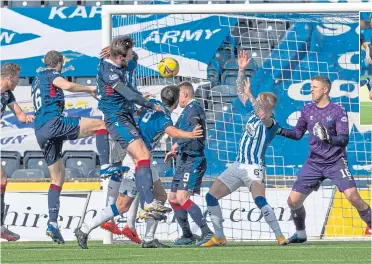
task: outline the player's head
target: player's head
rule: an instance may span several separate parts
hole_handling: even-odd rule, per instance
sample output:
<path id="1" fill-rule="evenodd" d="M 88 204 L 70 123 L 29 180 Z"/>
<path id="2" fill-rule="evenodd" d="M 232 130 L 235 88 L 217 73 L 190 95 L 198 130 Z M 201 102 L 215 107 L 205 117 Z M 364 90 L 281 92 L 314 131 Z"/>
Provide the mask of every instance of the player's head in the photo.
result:
<path id="1" fill-rule="evenodd" d="M 19 81 L 19 76 L 21 68 L 19 65 L 12 63 L 6 63 L 1 66 L 1 88 L 5 88 L 4 89 L 13 91 L 17 85 Z"/>
<path id="2" fill-rule="evenodd" d="M 316 104 L 325 98 L 328 98 L 331 88 L 331 83 L 328 77 L 322 76 L 316 76 L 312 77 L 311 87 L 311 91 L 312 99 Z"/>
<path id="3" fill-rule="evenodd" d="M 128 71 L 134 71 L 136 69 L 137 65 L 138 58 L 139 58 L 137 53 L 134 50 L 132 53 L 132 57 L 128 63 L 127 66 L 124 66 L 122 67 Z"/>
<path id="4" fill-rule="evenodd" d="M 116 38 L 115 38 L 112 43 L 110 49 L 110 56 L 111 60 L 115 62 L 117 64 L 122 66 L 123 67 L 128 67 L 128 62 L 132 59 L 133 55 L 133 49 L 132 51 L 133 45 L 133 41 L 131 37 L 127 36 L 120 36 Z"/>
<path id="5" fill-rule="evenodd" d="M 179 100 L 180 90 L 177 86 L 173 85 L 171 85 L 164 87 L 161 91 L 161 99 L 163 103 L 168 109 L 171 113 L 175 108 L 177 108 Z"/>
<path id="6" fill-rule="evenodd" d="M 261 92 L 263 93 L 259 93 L 256 100 L 263 106 L 266 111 L 272 112 L 275 107 L 277 102 L 277 98 L 273 93 L 269 92 Z"/>
<path id="7" fill-rule="evenodd" d="M 179 106 L 182 108 L 186 107 L 186 106 L 190 100 L 192 100 L 194 97 L 194 90 L 193 86 L 190 82 L 184 81 L 185 82 L 181 82 L 178 86 L 180 90 L 179 102 Z"/>
<path id="8" fill-rule="evenodd" d="M 62 67 L 64 63 L 64 59 L 62 54 L 60 52 L 53 50 L 51 51 L 50 51 L 45 55 L 44 60 L 45 67 L 51 69 L 55 69 L 59 71 L 60 72 L 62 71 Z"/>

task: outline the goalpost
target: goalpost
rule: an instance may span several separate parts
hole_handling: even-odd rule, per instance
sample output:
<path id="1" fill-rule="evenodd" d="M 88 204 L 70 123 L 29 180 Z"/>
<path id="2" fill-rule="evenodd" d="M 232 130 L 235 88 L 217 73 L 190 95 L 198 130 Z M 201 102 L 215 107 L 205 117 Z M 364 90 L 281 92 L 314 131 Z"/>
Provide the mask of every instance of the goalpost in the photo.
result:
<path id="1" fill-rule="evenodd" d="M 213 181 L 235 158 L 240 135 L 245 128 L 246 112 L 236 96 L 236 67 L 237 49 L 247 49 L 253 59 L 245 73 L 251 78 L 253 91 L 272 91 L 278 96 L 276 116 L 283 127 L 295 126 L 300 114 L 301 108 L 312 99 L 309 95 L 311 75 L 326 75 L 332 80 L 332 90 L 330 96 L 332 100 L 343 105 L 348 113 L 350 125 L 350 139 L 348 147 L 349 166 L 364 199 L 371 204 L 370 190 L 372 174 L 372 128 L 359 126 L 359 102 L 358 98 L 359 72 L 359 11 L 371 10 L 370 3 L 311 3 L 254 4 L 178 4 L 173 3 L 153 5 L 102 5 L 102 46 L 107 47 L 115 36 L 129 34 L 135 41 L 135 50 L 139 56 L 139 66 L 137 70 L 137 79 L 141 89 L 157 94 L 164 85 L 186 80 L 192 82 L 196 90 L 196 97 L 205 106 L 208 129 L 207 151 L 208 169 L 201 195 L 193 198 L 208 218 L 204 197 Z M 310 239 L 338 239 L 343 238 L 364 239 L 365 226 L 347 200 L 326 180 L 318 191 L 312 194 L 305 203 L 307 211 L 307 226 Z M 285 236 L 295 231 L 286 202 L 291 186 L 309 151 L 306 134 L 300 142 L 277 137 L 266 152 L 267 168 L 266 184 L 269 204 L 273 207 Z M 246 188 L 240 188 L 237 192 L 221 200 L 227 239 L 237 241 L 256 240 L 270 240 L 275 238 L 262 218 Z M 156 64 L 164 57 L 174 57 L 180 64 L 180 77 L 168 79 L 160 78 Z M 171 213 L 166 223 L 159 224 L 156 237 L 162 240 L 175 240 L 179 235 L 179 229 Z M 145 225 L 139 221 L 136 228 L 143 237 Z M 103 243 L 112 243 L 113 237 L 107 232 Z M 159 150 L 165 151 L 168 140 L 164 140 Z M 114 237 L 114 241 L 126 241 L 122 236 Z M 125 218 L 120 217 L 117 222 L 125 224 Z M 192 223 L 193 232 L 198 233 L 197 227 Z M 165 181 L 166 189 L 170 185 Z M 177 118 L 177 111 L 172 117 Z"/>

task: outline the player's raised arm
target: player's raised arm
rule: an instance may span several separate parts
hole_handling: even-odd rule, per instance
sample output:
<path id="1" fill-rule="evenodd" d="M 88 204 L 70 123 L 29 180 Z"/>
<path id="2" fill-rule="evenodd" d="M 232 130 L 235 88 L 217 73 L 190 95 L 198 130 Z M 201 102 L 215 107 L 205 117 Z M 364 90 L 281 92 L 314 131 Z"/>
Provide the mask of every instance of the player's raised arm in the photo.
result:
<path id="1" fill-rule="evenodd" d="M 244 50 L 240 51 L 239 50 L 238 59 L 238 64 L 239 68 L 237 80 L 237 93 L 240 100 L 243 104 L 244 105 L 245 105 L 249 98 L 248 97 L 244 92 L 245 82 L 245 70 L 249 63 L 250 59 L 249 59 L 247 51 L 242 51 Z"/>
<path id="2" fill-rule="evenodd" d="M 8 105 L 9 108 L 14 114 L 17 118 L 19 122 L 24 123 L 29 123 L 33 122 L 33 121 L 35 117 L 32 115 L 26 115 L 18 104 L 14 101 L 15 102 Z"/>
<path id="3" fill-rule="evenodd" d="M 298 120 L 296 125 L 294 129 L 279 128 L 277 132 L 277 134 L 288 138 L 296 140 L 300 140 L 303 136 L 305 133 L 307 129 L 307 122 L 305 118 L 304 109 L 301 112 L 301 116 Z"/>

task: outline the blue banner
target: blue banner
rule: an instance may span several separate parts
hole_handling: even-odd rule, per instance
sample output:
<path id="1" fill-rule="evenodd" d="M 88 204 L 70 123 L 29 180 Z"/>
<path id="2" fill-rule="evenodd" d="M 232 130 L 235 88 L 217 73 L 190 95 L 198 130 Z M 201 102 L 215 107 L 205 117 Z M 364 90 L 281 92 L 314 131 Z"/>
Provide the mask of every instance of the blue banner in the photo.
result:
<path id="1" fill-rule="evenodd" d="M 30 77 L 34 75 L 43 68 L 43 57 L 49 50 L 57 50 L 65 56 L 63 71 L 64 76 L 95 76 L 101 48 L 101 7 L 91 7 L 77 6 L 75 7 L 28 8 L 16 8 L 12 9 L 2 8 L 1 42 L 2 50 L 2 63 L 9 61 L 19 64 L 22 68 L 21 76 Z M 187 67 L 181 67 L 180 75 L 193 77 L 206 77 L 206 67 L 220 45 L 229 33 L 229 27 L 221 26 L 227 23 L 226 18 L 210 15 L 164 15 L 136 16 L 113 16 L 113 31 L 117 34 L 129 34 L 135 39 L 136 45 L 135 49 L 140 55 L 138 75 L 152 75 L 157 74 L 156 62 L 161 60 L 161 56 L 174 56 L 180 63 L 184 63 Z M 195 71 L 189 71 L 190 62 Z M 204 76 L 201 75 L 200 70 L 204 70 Z"/>

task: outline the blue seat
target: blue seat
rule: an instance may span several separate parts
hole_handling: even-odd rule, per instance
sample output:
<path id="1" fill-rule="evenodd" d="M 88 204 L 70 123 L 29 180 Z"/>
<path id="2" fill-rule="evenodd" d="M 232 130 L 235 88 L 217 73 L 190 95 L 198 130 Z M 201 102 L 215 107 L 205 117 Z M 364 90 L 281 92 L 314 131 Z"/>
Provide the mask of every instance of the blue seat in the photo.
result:
<path id="1" fill-rule="evenodd" d="M 41 7 L 41 1 L 32 1 L 34 0 L 27 1 L 11 0 L 12 1 L 8 1 L 8 6 L 9 8 L 20 7 Z M 2 0 L 1 2 L 3 2 Z"/>
<path id="2" fill-rule="evenodd" d="M 26 151 L 24 154 L 23 162 L 25 169 L 38 169 L 42 171 L 45 177 L 50 177 L 50 174 L 47 163 L 46 162 L 43 153 L 40 151 Z"/>
<path id="3" fill-rule="evenodd" d="M 43 172 L 44 171 L 42 171 L 38 169 L 21 169 L 14 171 L 11 178 L 18 179 L 41 179 L 46 178 Z"/>
<path id="4" fill-rule="evenodd" d="M 65 168 L 65 178 L 68 179 L 83 178 L 83 174 L 79 169 L 75 168 Z"/>
<path id="5" fill-rule="evenodd" d="M 63 155 L 63 157 L 64 163 L 66 168 L 71 168 L 79 169 L 84 176 L 84 177 L 88 177 L 90 172 L 91 171 L 96 168 L 96 162 L 97 158 L 96 156 L 96 152 L 92 151 L 65 151 Z"/>
<path id="6" fill-rule="evenodd" d="M 21 156 L 19 152 L 15 151 L 1 151 L 1 163 L 4 168 L 6 173 L 8 177 L 11 177 L 15 171 L 21 169 Z"/>
<path id="7" fill-rule="evenodd" d="M 152 164 L 157 171 L 160 177 L 165 177 L 166 175 L 167 170 L 171 169 L 172 168 L 172 164 L 171 162 L 165 163 L 164 160 L 165 156 L 165 152 L 163 151 L 153 151 L 152 154 Z"/>

